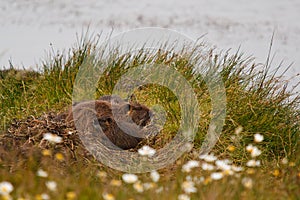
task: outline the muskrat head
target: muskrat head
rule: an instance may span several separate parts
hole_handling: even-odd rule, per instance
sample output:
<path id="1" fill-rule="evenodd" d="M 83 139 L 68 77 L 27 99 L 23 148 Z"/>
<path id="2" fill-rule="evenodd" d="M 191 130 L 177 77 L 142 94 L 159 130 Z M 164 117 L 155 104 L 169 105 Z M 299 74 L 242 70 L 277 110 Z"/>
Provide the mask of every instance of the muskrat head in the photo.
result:
<path id="1" fill-rule="evenodd" d="M 113 108 L 114 117 L 118 120 L 132 121 L 133 122 L 139 126 L 143 126 L 143 127 L 149 124 L 151 119 L 152 113 L 146 106 L 136 103 L 124 103 L 124 104 L 116 106 L 112 106 Z"/>
<path id="2" fill-rule="evenodd" d="M 126 121 L 132 121 L 139 126 L 145 126 L 149 124 L 152 116 L 153 115 L 149 108 L 145 106 L 135 102 L 129 102 L 125 100 L 123 100 L 120 96 L 116 95 L 107 95 L 100 97 L 99 100 L 104 101 L 105 101 L 111 104 L 112 112 L 114 117 L 118 122 L 119 120 Z"/>
<path id="3" fill-rule="evenodd" d="M 150 110 L 150 109 L 143 105 L 136 103 L 131 103 L 127 106 L 129 106 L 129 110 L 127 114 L 128 114 L 135 123 L 140 126 L 145 126 L 149 124 L 151 120 L 151 118 L 153 114 Z"/>

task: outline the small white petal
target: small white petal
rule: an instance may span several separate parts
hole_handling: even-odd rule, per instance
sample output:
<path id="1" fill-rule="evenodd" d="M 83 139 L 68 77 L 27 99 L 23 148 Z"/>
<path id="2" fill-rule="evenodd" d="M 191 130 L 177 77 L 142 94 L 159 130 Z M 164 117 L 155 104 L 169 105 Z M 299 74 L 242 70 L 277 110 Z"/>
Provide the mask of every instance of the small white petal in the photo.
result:
<path id="1" fill-rule="evenodd" d="M 261 165 L 259 164 L 261 164 L 259 160 L 258 161 L 254 160 L 250 160 L 245 164 L 249 167 L 257 167 Z"/>
<path id="2" fill-rule="evenodd" d="M 251 157 L 256 157 L 260 155 L 262 153 L 261 150 L 260 150 L 255 146 L 251 145 L 253 144 L 248 144 L 250 145 L 247 145 L 246 149 L 251 155 Z"/>
<path id="3" fill-rule="evenodd" d="M 41 169 L 40 168 L 37 172 L 37 176 L 41 177 L 45 177 L 43 178 L 48 177 L 48 173 L 45 171 Z"/>
<path id="4" fill-rule="evenodd" d="M 191 160 L 189 161 L 185 164 L 182 166 L 182 171 L 185 172 L 190 172 L 191 170 L 192 169 L 200 166 L 200 165 L 199 161 Z"/>
<path id="5" fill-rule="evenodd" d="M 253 180 L 251 178 L 245 177 L 242 179 L 242 185 L 243 183 L 244 187 L 251 189 L 253 186 Z"/>
<path id="6" fill-rule="evenodd" d="M 64 140 L 61 139 L 63 138 L 54 134 L 49 133 L 45 133 L 43 136 L 43 140 L 44 139 L 52 143 L 60 143 Z"/>
<path id="7" fill-rule="evenodd" d="M 203 170 L 207 171 L 211 171 L 215 169 L 216 168 L 212 165 L 207 163 L 202 163 L 202 166 L 201 166 Z"/>
<path id="8" fill-rule="evenodd" d="M 243 167 L 240 167 L 238 166 L 233 165 L 231 166 L 233 171 L 238 172 L 240 172 L 244 170 Z"/>
<path id="9" fill-rule="evenodd" d="M 178 200 L 190 200 L 190 197 L 186 194 L 181 194 L 178 196 Z"/>
<path id="10" fill-rule="evenodd" d="M 192 181 L 184 181 L 182 184 L 182 188 L 184 191 L 184 192 L 189 194 L 190 193 L 195 193 L 197 192 L 197 188 L 195 187 L 195 183 Z"/>
<path id="11" fill-rule="evenodd" d="M 103 193 L 102 196 L 104 200 L 115 200 L 115 198 L 112 194 L 108 193 Z"/>
<path id="12" fill-rule="evenodd" d="M 133 186 L 133 187 L 137 192 L 142 193 L 144 190 L 143 183 L 142 185 L 140 181 L 138 181 L 134 183 Z"/>
<path id="13" fill-rule="evenodd" d="M 281 160 L 282 164 L 286 165 L 287 163 L 288 165 L 288 159 L 286 157 Z"/>
<path id="14" fill-rule="evenodd" d="M 52 191 L 56 191 L 57 189 L 57 183 L 54 181 L 48 181 L 45 183 L 47 188 Z"/>
<path id="15" fill-rule="evenodd" d="M 153 170 L 152 172 L 151 170 L 150 176 L 153 182 L 158 182 L 160 178 L 160 175 L 157 171 Z"/>
<path id="16" fill-rule="evenodd" d="M 12 184 L 10 182 L 4 181 L 5 182 L 1 182 L 0 185 L 0 195 L 5 195 L 3 196 L 8 195 L 12 192 L 14 188 Z"/>
<path id="17" fill-rule="evenodd" d="M 156 152 L 156 150 L 146 145 L 144 146 L 138 150 L 138 153 L 143 156 L 145 156 L 152 157 Z"/>
<path id="18" fill-rule="evenodd" d="M 254 146 L 251 144 L 250 144 L 246 146 L 246 150 L 249 152 L 251 152 L 253 150 Z"/>
<path id="19" fill-rule="evenodd" d="M 155 187 L 155 184 L 151 182 L 149 183 L 150 182 L 146 183 L 143 183 L 143 187 L 146 191 L 147 190 L 151 189 Z"/>
<path id="20" fill-rule="evenodd" d="M 215 154 L 203 154 L 205 155 L 200 155 L 199 158 L 206 161 L 207 162 L 212 162 L 218 159 L 217 158 L 217 157 L 213 155 Z"/>
<path id="21" fill-rule="evenodd" d="M 48 194 L 45 193 L 41 194 L 41 196 L 42 200 L 49 200 L 50 198 Z"/>
<path id="22" fill-rule="evenodd" d="M 123 174 L 122 177 L 123 181 L 127 183 L 135 183 L 138 179 L 137 175 L 133 174 Z"/>
<path id="23" fill-rule="evenodd" d="M 261 155 L 262 151 L 261 153 L 261 149 L 260 151 L 256 146 L 251 153 L 251 157 L 256 157 L 260 155 Z"/>
<path id="24" fill-rule="evenodd" d="M 219 170 L 220 169 L 224 171 L 229 170 L 231 169 L 231 166 L 227 163 L 231 163 L 230 162 L 229 160 L 217 160 L 215 163 Z"/>
<path id="25" fill-rule="evenodd" d="M 224 175 L 222 174 L 224 173 L 219 172 L 215 172 L 211 174 L 211 178 L 214 180 L 218 180 L 222 179 Z"/>
<path id="26" fill-rule="evenodd" d="M 241 126 L 240 126 L 236 128 L 235 133 L 237 135 L 238 135 L 243 131 L 243 127 Z"/>
<path id="27" fill-rule="evenodd" d="M 262 142 L 264 140 L 264 136 L 260 134 L 258 134 L 258 133 L 254 135 L 254 141 L 257 143 Z"/>

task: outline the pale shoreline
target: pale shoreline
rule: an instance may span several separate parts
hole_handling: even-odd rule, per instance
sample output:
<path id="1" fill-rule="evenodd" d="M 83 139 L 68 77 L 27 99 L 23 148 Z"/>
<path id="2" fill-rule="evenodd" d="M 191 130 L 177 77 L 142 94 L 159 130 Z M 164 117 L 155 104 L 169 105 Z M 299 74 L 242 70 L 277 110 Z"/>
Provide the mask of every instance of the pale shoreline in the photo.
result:
<path id="1" fill-rule="evenodd" d="M 149 2 L 144 0 L 140 1 L 134 0 L 126 2 L 119 0 L 112 2 L 98 1 L 94 0 L 89 2 L 61 0 L 56 0 L 41 2 L 37 2 L 33 0 L 23 3 L 8 0 L 0 2 L 2 13 L 0 19 L 0 30 L 1 34 L 0 41 L 0 68 L 9 68 L 9 59 L 13 65 L 19 68 L 39 65 L 43 59 L 47 59 L 47 54 L 51 51 L 66 51 L 76 43 L 76 35 L 89 28 L 92 33 L 110 33 L 112 29 L 117 33 L 135 28 L 154 26 L 174 29 L 195 39 L 206 33 L 203 40 L 224 50 L 231 48 L 233 53 L 240 47 L 240 52 L 244 52 L 246 56 L 254 55 L 258 64 L 266 61 L 273 31 L 275 31 L 272 52 L 275 56 L 273 63 L 275 69 L 283 59 L 282 72 L 289 64 L 294 63 L 292 67 L 287 73 L 287 78 L 294 76 L 300 72 L 300 25 L 297 21 L 299 17 L 300 4 L 296 1 L 274 2 L 270 0 L 260 1 L 256 0 L 251 2 L 233 0 L 226 2 L 199 0 L 188 1 L 183 2 L 178 0 L 161 2 L 157 0 Z"/>

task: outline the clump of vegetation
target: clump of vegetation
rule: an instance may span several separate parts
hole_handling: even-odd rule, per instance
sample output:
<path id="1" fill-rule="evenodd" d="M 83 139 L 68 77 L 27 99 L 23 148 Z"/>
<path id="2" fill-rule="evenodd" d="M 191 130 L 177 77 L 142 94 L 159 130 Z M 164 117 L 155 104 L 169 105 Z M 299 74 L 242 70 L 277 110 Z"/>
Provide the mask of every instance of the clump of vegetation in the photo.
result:
<path id="1" fill-rule="evenodd" d="M 8 181 L 16 188 L 9 194 L 0 193 L 3 197 L 8 196 L 29 198 L 46 199 L 47 195 L 55 199 L 130 199 L 177 199 L 200 198 L 217 199 L 225 197 L 243 199 L 270 199 L 278 197 L 296 199 L 300 197 L 297 186 L 300 181 L 300 159 L 296 157 L 299 152 L 300 119 L 299 104 L 300 95 L 291 90 L 275 73 L 271 73 L 269 64 L 266 66 L 256 65 L 251 58 L 245 58 L 239 53 L 232 55 L 228 52 L 222 54 L 201 44 L 193 49 L 184 49 L 181 55 L 175 55 L 169 52 L 153 51 L 141 51 L 134 54 L 118 55 L 117 51 L 112 52 L 109 62 L 103 62 L 101 57 L 96 57 L 93 63 L 106 63 L 106 69 L 98 81 L 94 97 L 111 94 L 120 77 L 130 70 L 145 64 L 160 64 L 176 70 L 190 83 L 196 95 L 200 110 L 199 128 L 195 135 L 192 152 L 183 155 L 176 163 L 158 171 L 160 175 L 159 180 L 149 178 L 147 174 L 141 174 L 133 184 L 128 184 L 122 173 L 111 169 L 97 162 L 81 143 L 75 130 L 69 127 L 60 116 L 71 106 L 75 79 L 82 64 L 96 52 L 98 43 L 93 40 L 83 40 L 67 54 L 54 55 L 35 71 L 10 69 L 1 71 L 0 78 L 0 119 L 2 123 L 0 129 L 1 136 L 0 161 L 0 181 Z M 208 130 L 212 109 L 210 95 L 204 76 L 195 69 L 194 63 L 202 63 L 204 71 L 208 68 L 220 73 L 225 87 L 227 102 L 226 117 L 222 133 L 213 151 L 214 155 L 219 155 L 211 163 L 203 158 L 199 159 L 199 151 Z M 131 98 L 150 107 L 157 104 L 163 107 L 166 112 L 166 122 L 162 131 L 154 139 L 144 142 L 141 146 L 148 145 L 155 149 L 163 148 L 177 133 L 181 117 L 180 102 L 174 93 L 167 88 L 152 83 L 135 89 Z M 51 133 L 50 138 L 57 136 L 63 140 L 56 144 L 45 138 L 45 133 Z M 240 170 L 235 171 L 233 166 L 243 166 Z M 228 166 L 228 170 L 220 168 L 220 162 L 224 166 Z M 262 140 L 257 142 L 255 138 L 263 136 Z M 195 52 L 201 52 L 200 56 L 195 56 Z M 40 175 L 42 169 L 45 173 Z"/>

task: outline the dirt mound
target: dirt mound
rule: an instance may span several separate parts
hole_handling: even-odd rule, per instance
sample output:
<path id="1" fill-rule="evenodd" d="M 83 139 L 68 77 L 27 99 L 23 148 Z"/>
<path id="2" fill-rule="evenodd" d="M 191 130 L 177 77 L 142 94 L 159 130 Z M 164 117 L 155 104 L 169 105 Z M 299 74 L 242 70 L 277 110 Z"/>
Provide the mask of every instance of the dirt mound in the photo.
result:
<path id="1" fill-rule="evenodd" d="M 10 152 L 12 151 L 16 153 L 16 156 L 29 156 L 32 151 L 51 148 L 55 151 L 63 152 L 68 155 L 72 158 L 77 159 L 78 156 L 83 157 L 90 157 L 91 155 L 85 149 L 80 140 L 75 129 L 67 123 L 65 121 L 63 115 L 55 113 L 48 113 L 36 118 L 31 116 L 24 120 L 16 120 L 12 123 L 8 129 L 0 138 L 0 159 L 2 160 L 9 159 Z M 45 133 L 51 133 L 61 137 L 62 138 L 62 142 L 55 145 L 52 144 L 48 141 L 43 138 Z"/>
<path id="2" fill-rule="evenodd" d="M 112 149 L 116 149 L 114 144 L 122 149 L 131 149 L 134 151 L 139 147 L 147 134 L 151 134 L 151 131 L 156 132 L 149 127 L 151 112 L 147 107 L 137 103 L 129 103 L 118 98 L 113 97 L 113 102 L 109 96 L 105 96 L 100 100 L 83 102 L 76 104 L 68 113 L 46 113 L 39 117 L 30 116 L 24 120 L 17 120 L 13 121 L 7 131 L 0 136 L 0 160 L 8 159 L 10 156 L 9 152 L 14 151 L 17 156 L 29 156 L 31 151 L 51 148 L 55 151 L 64 153 L 73 159 L 82 158 L 93 158 L 87 150 L 79 134 L 85 134 L 87 130 L 94 135 L 92 137 L 109 147 L 111 144 Z M 54 145 L 43 138 L 45 133 L 50 133 L 58 136 L 62 138 L 62 142 Z M 83 124 L 75 128 L 73 116 L 74 111 L 77 115 L 76 120 L 84 118 Z M 135 134 L 134 136 L 126 134 L 128 132 Z M 98 126 L 101 125 L 102 136 Z"/>

